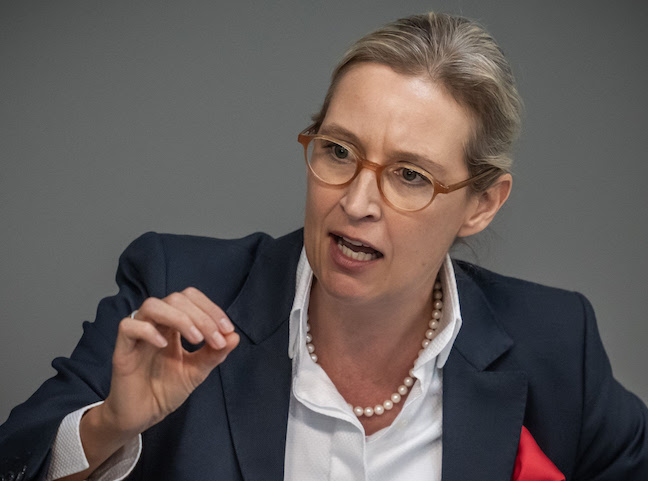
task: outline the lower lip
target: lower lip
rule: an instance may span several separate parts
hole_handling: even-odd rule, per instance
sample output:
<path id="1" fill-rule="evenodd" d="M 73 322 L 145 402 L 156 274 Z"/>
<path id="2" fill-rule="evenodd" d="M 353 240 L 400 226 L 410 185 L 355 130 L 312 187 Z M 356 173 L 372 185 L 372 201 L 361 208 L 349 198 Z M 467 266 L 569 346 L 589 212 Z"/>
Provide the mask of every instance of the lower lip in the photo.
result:
<path id="1" fill-rule="evenodd" d="M 335 236 L 331 235 L 330 238 L 330 255 L 334 263 L 338 266 L 347 270 L 358 270 L 372 266 L 383 257 L 378 257 L 372 260 L 364 261 L 354 259 L 343 254 L 337 244 L 338 240 Z"/>

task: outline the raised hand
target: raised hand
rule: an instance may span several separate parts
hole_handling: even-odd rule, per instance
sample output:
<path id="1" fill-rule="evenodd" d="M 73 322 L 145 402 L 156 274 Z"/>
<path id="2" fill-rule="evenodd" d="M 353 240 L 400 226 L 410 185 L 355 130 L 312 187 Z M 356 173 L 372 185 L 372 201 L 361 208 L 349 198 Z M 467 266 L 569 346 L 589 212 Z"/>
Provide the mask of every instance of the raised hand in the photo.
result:
<path id="1" fill-rule="evenodd" d="M 172 293 L 164 299 L 148 298 L 132 316 L 122 319 L 120 323 L 113 358 L 113 367 L 110 392 L 104 403 L 89 410 L 81 420 L 80 429 L 81 439 L 90 468 L 65 479 L 83 479 L 130 439 L 162 420 L 181 405 L 190 395 L 238 344 L 239 338 L 231 322 L 223 311 L 200 291 L 190 287 L 181 292 Z M 181 336 L 194 344 L 205 343 L 193 353 L 184 349 L 181 342 Z"/>
<path id="2" fill-rule="evenodd" d="M 214 367 L 221 363 L 238 343 L 239 338 L 225 313 L 199 290 L 190 287 L 181 292 L 171 294 L 163 299 L 147 298 L 132 318 L 126 318 L 121 321 L 113 358 L 113 371 L 110 393 L 104 405 L 113 416 L 117 426 L 123 430 L 140 432 L 157 423 L 181 405 L 196 387 L 202 383 Z M 191 353 L 182 348 L 181 336 L 195 344 L 205 342 L 201 348 Z"/>

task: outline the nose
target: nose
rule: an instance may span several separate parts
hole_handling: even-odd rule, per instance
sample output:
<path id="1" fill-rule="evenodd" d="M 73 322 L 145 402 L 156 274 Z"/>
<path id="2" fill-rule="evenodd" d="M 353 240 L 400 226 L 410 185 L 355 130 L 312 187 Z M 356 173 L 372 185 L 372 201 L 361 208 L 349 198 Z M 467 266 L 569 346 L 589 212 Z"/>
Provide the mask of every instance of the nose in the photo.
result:
<path id="1" fill-rule="evenodd" d="M 374 221 L 380 219 L 382 215 L 382 199 L 378 188 L 377 179 L 374 171 L 365 168 L 361 170 L 352 183 L 345 188 L 345 192 L 340 200 L 340 204 L 344 212 L 352 219 L 357 221 L 365 219 Z"/>

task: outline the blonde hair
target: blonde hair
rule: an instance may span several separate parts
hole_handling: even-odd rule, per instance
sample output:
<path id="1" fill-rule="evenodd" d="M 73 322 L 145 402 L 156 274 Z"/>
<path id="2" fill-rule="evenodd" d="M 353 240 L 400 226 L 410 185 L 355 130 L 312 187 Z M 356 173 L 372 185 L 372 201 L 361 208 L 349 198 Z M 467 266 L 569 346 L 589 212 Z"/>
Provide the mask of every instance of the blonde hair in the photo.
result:
<path id="1" fill-rule="evenodd" d="M 522 103 L 517 90 L 511 69 L 502 51 L 491 36 L 478 24 L 466 18 L 430 12 L 401 19 L 388 24 L 358 40 L 346 53 L 334 70 L 329 88 L 321 109 L 313 118 L 312 131 L 318 131 L 324 119 L 336 87 L 345 72 L 354 65 L 363 62 L 375 62 L 388 66 L 398 73 L 415 76 L 428 75 L 431 81 L 441 85 L 457 102 L 468 110 L 475 120 L 471 137 L 465 147 L 466 162 L 471 175 L 476 175 L 487 170 L 492 170 L 492 175 L 487 175 L 472 187 L 477 191 L 485 190 L 502 174 L 509 172 L 512 162 L 510 152 L 520 130 Z"/>

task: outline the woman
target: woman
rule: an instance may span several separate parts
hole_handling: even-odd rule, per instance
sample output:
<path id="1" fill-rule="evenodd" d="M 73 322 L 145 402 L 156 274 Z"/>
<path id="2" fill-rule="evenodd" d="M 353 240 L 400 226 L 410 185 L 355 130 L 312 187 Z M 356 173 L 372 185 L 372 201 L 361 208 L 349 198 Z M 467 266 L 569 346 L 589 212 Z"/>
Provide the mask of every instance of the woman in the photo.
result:
<path id="1" fill-rule="evenodd" d="M 118 273 L 120 293 L 101 302 L 95 323 L 88 325 L 71 359 L 54 362 L 59 373 L 13 413 L 0 433 L 3 473 L 20 473 L 21 479 L 120 479 L 130 473 L 131 479 L 512 479 L 645 479 L 648 473 L 647 408 L 613 380 L 589 304 L 579 295 L 503 277 L 464 263 L 453 263 L 446 254 L 456 239 L 483 231 L 506 200 L 512 184 L 508 154 L 518 130 L 520 103 L 509 68 L 497 45 L 480 27 L 462 18 L 431 14 L 396 21 L 356 42 L 335 71 L 325 102 L 313 125 L 300 134 L 309 171 L 304 229 L 276 240 L 259 234 L 235 241 L 148 234 L 135 241 L 123 254 Z M 529 451 L 539 467 L 529 473 Z"/>

